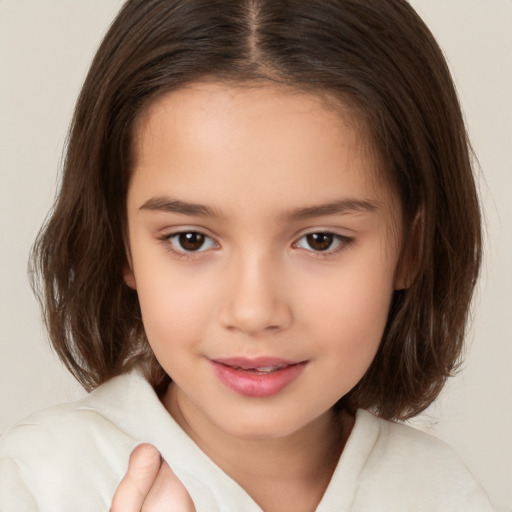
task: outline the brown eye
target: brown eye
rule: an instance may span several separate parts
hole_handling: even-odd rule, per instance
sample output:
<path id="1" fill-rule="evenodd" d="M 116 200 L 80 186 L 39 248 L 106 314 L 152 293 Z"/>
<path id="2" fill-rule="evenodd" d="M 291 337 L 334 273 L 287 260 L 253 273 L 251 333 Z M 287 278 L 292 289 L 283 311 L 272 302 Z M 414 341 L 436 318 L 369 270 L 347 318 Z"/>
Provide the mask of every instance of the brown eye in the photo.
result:
<path id="1" fill-rule="evenodd" d="M 293 246 L 315 253 L 324 253 L 328 254 L 335 253 L 347 246 L 350 245 L 353 239 L 349 237 L 330 232 L 314 232 L 302 236 Z"/>
<path id="2" fill-rule="evenodd" d="M 205 236 L 203 234 L 195 232 L 191 232 L 189 233 L 182 233 L 178 235 L 178 242 L 182 249 L 186 251 L 197 251 L 201 249 L 204 244 L 205 240 Z"/>
<path id="3" fill-rule="evenodd" d="M 306 241 L 310 248 L 316 251 L 320 251 L 321 252 L 330 249 L 335 239 L 335 235 L 331 233 L 313 233 L 306 236 Z"/>
<path id="4" fill-rule="evenodd" d="M 184 253 L 202 252 L 212 248 L 216 247 L 215 241 L 201 232 L 190 231 L 188 232 L 179 232 L 166 237 L 165 238 L 172 247 L 175 252 Z"/>

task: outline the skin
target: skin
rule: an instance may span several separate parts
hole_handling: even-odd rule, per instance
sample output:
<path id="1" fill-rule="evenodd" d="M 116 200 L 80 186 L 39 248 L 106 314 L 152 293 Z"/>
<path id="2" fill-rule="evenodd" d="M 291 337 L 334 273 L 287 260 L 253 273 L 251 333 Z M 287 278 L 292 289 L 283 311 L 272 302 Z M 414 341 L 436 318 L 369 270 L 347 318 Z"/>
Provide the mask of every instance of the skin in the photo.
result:
<path id="1" fill-rule="evenodd" d="M 239 86 L 215 83 L 197 83 L 161 97 L 144 114 L 137 125 L 135 166 L 127 197 L 129 266 L 125 270 L 126 283 L 137 291 L 148 340 L 158 360 L 174 381 L 161 401 L 184 430 L 217 465 L 241 485 L 265 511 L 314 511 L 326 488 L 354 421 L 347 412 L 336 418 L 331 407 L 358 383 L 374 358 L 384 331 L 393 290 L 404 286 L 397 272 L 401 243 L 400 203 L 394 191 L 382 180 L 380 167 L 366 147 L 364 134 L 347 111 L 330 109 L 319 97 L 272 85 Z M 307 363 L 297 379 L 278 393 L 264 398 L 243 396 L 223 384 L 212 369 L 211 359 L 236 356 L 253 357 L 268 356 Z M 157 473 L 164 471 L 172 487 L 172 471 L 157 463 Z M 144 479 L 134 463 L 132 483 Z M 186 247 L 184 233 L 191 233 L 195 245 Z M 122 488 L 121 497 L 134 484 Z M 184 203 L 202 206 L 183 208 Z"/>
<path id="2" fill-rule="evenodd" d="M 113 499 L 111 512 L 195 512 L 195 508 L 189 494 L 167 464 L 163 462 L 157 449 L 149 444 L 143 444 L 136 447 L 130 456 L 129 467 L 127 473 L 120 484 Z"/>

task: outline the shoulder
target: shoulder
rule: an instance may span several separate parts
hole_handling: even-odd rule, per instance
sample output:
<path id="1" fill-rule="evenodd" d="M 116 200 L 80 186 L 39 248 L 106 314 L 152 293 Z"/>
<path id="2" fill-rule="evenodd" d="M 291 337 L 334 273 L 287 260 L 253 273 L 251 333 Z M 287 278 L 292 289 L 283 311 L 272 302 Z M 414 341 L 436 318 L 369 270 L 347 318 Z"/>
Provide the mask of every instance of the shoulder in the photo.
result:
<path id="1" fill-rule="evenodd" d="M 419 461 L 437 466 L 441 461 L 444 466 L 453 465 L 459 468 L 464 466 L 453 449 L 445 442 L 423 431 L 405 424 L 388 421 L 382 419 L 366 413 L 370 420 L 378 425 L 379 431 L 379 443 L 380 447 L 386 450 L 391 459 L 409 460 L 412 465 Z"/>
<path id="2" fill-rule="evenodd" d="M 110 393 L 107 384 L 106 389 L 101 389 L 77 402 L 56 406 L 31 415 L 8 430 L 0 438 L 0 506 L 3 511 L 20 510 L 3 505 L 6 496 L 18 493 L 13 498 L 14 502 L 33 499 L 39 510 L 65 510 L 68 503 L 75 503 L 83 495 L 90 510 L 105 510 L 105 501 L 113 492 L 126 469 L 130 452 L 137 443 L 131 436 L 124 432 L 123 427 L 105 416 L 97 405 L 109 400 Z"/>
<path id="3" fill-rule="evenodd" d="M 407 425 L 382 420 L 364 411 L 358 411 L 358 421 L 375 431 L 375 440 L 369 452 L 361 477 L 372 494 L 380 495 L 383 502 L 389 501 L 397 512 L 405 502 L 408 507 L 415 503 L 416 510 L 446 510 L 466 512 L 477 511 L 492 511 L 487 495 L 452 448 L 444 442 L 424 432 Z"/>
<path id="4" fill-rule="evenodd" d="M 38 457 L 47 457 L 51 460 L 61 457 L 68 458 L 78 454 L 85 456 L 93 449 L 104 450 L 116 438 L 123 437 L 122 427 L 109 420 L 97 409 L 89 404 L 88 396 L 84 399 L 76 402 L 55 406 L 31 415 L 16 424 L 0 436 L 0 457 L 10 457 L 26 464 L 29 459 L 34 459 Z"/>

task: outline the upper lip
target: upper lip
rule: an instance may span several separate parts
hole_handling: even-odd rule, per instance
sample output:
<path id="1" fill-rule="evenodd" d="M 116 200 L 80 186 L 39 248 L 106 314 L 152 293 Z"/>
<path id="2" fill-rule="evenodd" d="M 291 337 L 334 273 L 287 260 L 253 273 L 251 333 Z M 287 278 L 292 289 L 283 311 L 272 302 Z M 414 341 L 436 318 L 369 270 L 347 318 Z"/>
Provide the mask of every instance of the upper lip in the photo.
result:
<path id="1" fill-rule="evenodd" d="M 212 361 L 229 367 L 245 369 L 252 369 L 270 367 L 284 367 L 304 362 L 306 361 L 297 361 L 287 360 L 280 358 L 265 356 L 253 358 L 242 357 L 214 358 Z"/>

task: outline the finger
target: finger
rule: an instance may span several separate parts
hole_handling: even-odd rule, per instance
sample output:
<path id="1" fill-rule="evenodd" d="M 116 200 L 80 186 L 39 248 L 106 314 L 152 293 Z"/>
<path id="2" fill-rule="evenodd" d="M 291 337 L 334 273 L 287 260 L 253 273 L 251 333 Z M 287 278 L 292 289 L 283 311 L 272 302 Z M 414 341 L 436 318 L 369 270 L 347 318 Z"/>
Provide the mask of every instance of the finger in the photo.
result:
<path id="1" fill-rule="evenodd" d="M 142 512 L 195 512 L 194 504 L 188 492 L 182 483 L 174 473 L 166 462 L 163 462 L 151 489 L 145 500 L 142 508 Z"/>
<path id="2" fill-rule="evenodd" d="M 112 503 L 111 512 L 140 512 L 145 499 L 157 477 L 161 464 L 161 459 L 160 454 L 156 448 L 149 444 L 141 444 L 134 449 L 130 457 L 128 471 L 116 490 Z"/>

